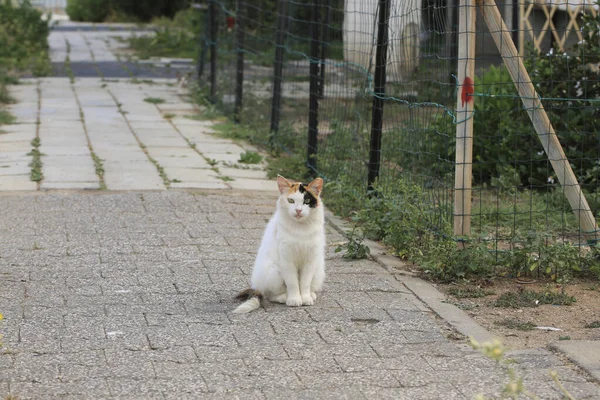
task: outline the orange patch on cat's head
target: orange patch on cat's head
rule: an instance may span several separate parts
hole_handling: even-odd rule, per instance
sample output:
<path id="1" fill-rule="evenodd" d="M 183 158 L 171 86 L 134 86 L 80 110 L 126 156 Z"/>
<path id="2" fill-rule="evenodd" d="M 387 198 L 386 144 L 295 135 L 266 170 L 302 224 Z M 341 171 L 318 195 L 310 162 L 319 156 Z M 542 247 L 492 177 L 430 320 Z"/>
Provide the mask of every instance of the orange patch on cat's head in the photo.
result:
<path id="1" fill-rule="evenodd" d="M 308 190 L 310 193 L 316 197 L 320 196 L 323 186 L 323 178 L 318 178 L 314 179 L 311 183 L 307 184 L 302 183 L 297 181 L 292 181 L 288 180 L 282 176 L 278 174 L 277 179 L 280 194 L 291 194 L 295 193 L 299 191 L 304 193 L 304 189 Z"/>
<path id="2" fill-rule="evenodd" d="M 280 194 L 289 196 L 299 192 L 304 195 L 305 202 L 310 208 L 314 208 L 320 205 L 320 197 L 319 197 L 323 187 L 323 182 L 322 178 L 316 178 L 309 184 L 293 181 L 289 181 L 279 174 L 277 179 L 279 188 Z"/>

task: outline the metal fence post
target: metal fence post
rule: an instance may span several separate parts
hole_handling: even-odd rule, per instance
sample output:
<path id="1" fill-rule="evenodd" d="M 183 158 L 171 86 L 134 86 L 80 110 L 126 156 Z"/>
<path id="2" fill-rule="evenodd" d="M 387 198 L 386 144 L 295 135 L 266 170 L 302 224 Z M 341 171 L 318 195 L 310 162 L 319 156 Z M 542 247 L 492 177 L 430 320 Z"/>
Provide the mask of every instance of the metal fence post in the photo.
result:
<path id="1" fill-rule="evenodd" d="M 281 90 L 283 67 L 284 46 L 287 24 L 287 10 L 288 0 L 277 0 L 278 12 L 275 45 L 274 75 L 273 86 L 273 92 L 271 110 L 271 123 L 270 127 L 271 137 L 278 132 L 280 119 L 281 95 Z"/>
<path id="2" fill-rule="evenodd" d="M 241 119 L 243 91 L 244 73 L 244 29 L 245 9 L 245 4 L 243 0 L 237 0 L 236 31 L 236 45 L 237 55 L 236 78 L 235 109 L 234 107 L 234 119 L 235 123 L 240 123 Z"/>
<path id="3" fill-rule="evenodd" d="M 321 63 L 320 57 L 321 55 L 320 49 L 319 20 L 320 7 L 318 2 L 314 1 L 312 5 L 311 12 L 311 22 L 310 26 L 311 42 L 310 53 L 309 80 L 309 100 L 308 131 L 307 160 L 307 165 L 313 174 L 317 168 L 318 124 L 318 102 L 321 92 L 319 88 L 321 79 L 319 72 L 319 67 Z"/>
<path id="4" fill-rule="evenodd" d="M 198 38 L 198 44 L 200 51 L 197 66 L 197 79 L 200 80 L 204 72 L 206 57 L 207 43 L 209 38 L 210 32 L 210 20 L 209 15 L 204 8 L 197 4 L 194 4 L 193 7 L 199 11 L 204 10 L 204 32 L 200 32 Z"/>
<path id="5" fill-rule="evenodd" d="M 216 7 L 215 0 L 209 0 L 209 8 L 210 30 L 210 78 L 211 82 L 210 87 L 210 96 L 209 100 L 212 104 L 216 103 L 216 80 L 217 47 L 217 41 L 218 27 L 217 12 Z"/>
<path id="6" fill-rule="evenodd" d="M 322 99 L 324 98 L 325 72 L 326 50 L 329 40 L 329 34 L 330 14 L 331 10 L 330 3 L 331 0 L 325 0 L 324 9 L 324 13 L 322 27 L 322 38 L 320 59 L 321 61 L 319 83 L 319 98 Z"/>
<path id="7" fill-rule="evenodd" d="M 375 67 L 374 80 L 374 91 L 371 130 L 368 171 L 368 192 L 374 189 L 373 185 L 379 176 L 381 153 L 381 143 L 383 120 L 383 113 L 385 90 L 387 53 L 388 43 L 388 26 L 390 14 L 390 6 L 391 0 L 379 0 L 379 9 Z"/>

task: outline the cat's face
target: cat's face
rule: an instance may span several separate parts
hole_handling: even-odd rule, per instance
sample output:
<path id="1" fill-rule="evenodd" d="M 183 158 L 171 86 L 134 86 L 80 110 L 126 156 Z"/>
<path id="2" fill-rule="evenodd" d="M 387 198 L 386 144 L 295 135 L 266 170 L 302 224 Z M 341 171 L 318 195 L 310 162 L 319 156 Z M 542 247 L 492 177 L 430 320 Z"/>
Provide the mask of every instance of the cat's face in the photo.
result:
<path id="1" fill-rule="evenodd" d="M 279 175 L 277 181 L 281 195 L 279 199 L 279 207 L 286 212 L 289 216 L 298 221 L 305 220 L 311 213 L 315 209 L 321 206 L 320 195 L 323 185 L 323 179 L 317 178 L 308 184 L 298 182 L 290 181 Z"/>

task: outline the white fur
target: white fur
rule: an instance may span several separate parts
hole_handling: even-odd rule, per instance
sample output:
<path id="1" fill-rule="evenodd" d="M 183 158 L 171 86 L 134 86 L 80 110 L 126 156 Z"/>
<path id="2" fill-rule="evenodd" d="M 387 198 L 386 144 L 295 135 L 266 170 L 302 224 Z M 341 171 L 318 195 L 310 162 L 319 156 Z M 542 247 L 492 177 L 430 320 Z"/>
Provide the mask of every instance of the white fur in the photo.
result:
<path id="1" fill-rule="evenodd" d="M 321 200 L 316 208 L 310 208 L 304 203 L 304 195 L 298 192 L 288 195 L 287 191 L 280 185 L 280 189 L 282 193 L 277 202 L 276 212 L 267 225 L 256 259 L 251 279 L 251 288 L 259 291 L 271 302 L 285 303 L 289 306 L 313 305 L 317 297 L 317 293 L 322 290 L 325 277 L 324 263 L 325 249 L 324 216 L 323 206 Z M 238 313 L 249 312 L 259 307 L 258 299 L 255 297 L 241 304 L 234 312 Z M 295 203 L 290 203 L 288 199 L 292 199 Z"/>
<path id="2" fill-rule="evenodd" d="M 260 301 L 257 297 L 253 297 L 243 303 L 239 306 L 233 311 L 232 312 L 237 314 L 242 313 L 248 313 L 259 308 L 260 306 Z"/>

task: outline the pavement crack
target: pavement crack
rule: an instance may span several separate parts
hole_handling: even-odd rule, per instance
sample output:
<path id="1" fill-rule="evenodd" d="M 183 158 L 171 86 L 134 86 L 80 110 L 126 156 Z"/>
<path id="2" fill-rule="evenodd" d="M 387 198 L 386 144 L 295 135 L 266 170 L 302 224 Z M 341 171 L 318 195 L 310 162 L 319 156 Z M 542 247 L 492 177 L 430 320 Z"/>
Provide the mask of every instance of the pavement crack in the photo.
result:
<path id="1" fill-rule="evenodd" d="M 110 95 L 117 106 L 131 133 L 133 135 L 139 146 L 144 153 L 148 159 L 156 168 L 159 174 L 163 181 L 163 183 L 167 189 L 170 188 L 171 181 L 166 174 L 163 167 L 157 162 L 157 160 L 151 157 L 145 144 L 144 144 L 136 133 L 127 117 L 126 116 L 126 112 L 122 109 L 122 105 L 111 91 L 108 88 L 107 91 Z"/>

